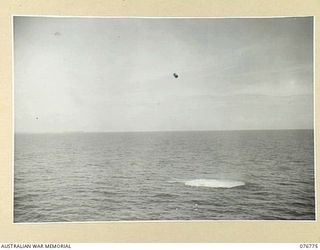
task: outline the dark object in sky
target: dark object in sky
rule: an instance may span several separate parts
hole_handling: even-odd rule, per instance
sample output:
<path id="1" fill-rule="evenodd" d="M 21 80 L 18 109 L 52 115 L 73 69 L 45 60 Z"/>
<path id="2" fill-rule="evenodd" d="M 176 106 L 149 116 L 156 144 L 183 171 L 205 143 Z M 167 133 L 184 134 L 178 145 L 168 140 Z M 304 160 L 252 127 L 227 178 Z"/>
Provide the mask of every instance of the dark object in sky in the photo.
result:
<path id="1" fill-rule="evenodd" d="M 173 72 L 173 76 L 176 78 L 178 78 L 178 74 L 174 73 Z"/>
<path id="2" fill-rule="evenodd" d="M 60 36 L 62 34 L 60 32 L 56 32 L 55 31 L 54 36 Z"/>
<path id="3" fill-rule="evenodd" d="M 36 117 L 36 121 L 37 120 L 40 118 Z"/>

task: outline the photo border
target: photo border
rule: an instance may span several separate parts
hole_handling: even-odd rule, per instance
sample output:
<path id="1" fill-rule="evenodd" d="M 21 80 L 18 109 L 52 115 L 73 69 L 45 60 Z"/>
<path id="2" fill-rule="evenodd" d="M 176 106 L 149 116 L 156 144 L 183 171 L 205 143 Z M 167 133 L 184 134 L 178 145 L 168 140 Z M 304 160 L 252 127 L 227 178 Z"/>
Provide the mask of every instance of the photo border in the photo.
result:
<path id="1" fill-rule="evenodd" d="M 190 1 L 186 2 L 162 1 L 127 1 L 117 2 L 107 1 L 103 3 L 99 1 L 89 1 L 77 0 L 79 1 L 55 0 L 43 2 L 35 0 L 26 0 L 24 1 L 6 1 L 5 7 L 0 12 L 0 23 L 3 22 L 4 31 L 0 36 L 0 47 L 4 54 L 0 62 L 5 67 L 0 67 L 0 110 L 5 112 L 0 112 L 0 141 L 4 143 L 4 149 L 0 154 L 0 165 L 4 166 L 0 171 L 0 241 L 31 242 L 37 241 L 42 242 L 303 242 L 315 242 L 320 241 L 320 228 L 318 218 L 319 210 L 318 205 L 318 185 L 315 190 L 316 221 L 285 221 L 281 220 L 271 221 L 242 220 L 194 221 L 153 221 L 133 222 L 114 221 L 108 222 L 34 223 L 13 223 L 13 149 L 14 145 L 13 134 L 14 101 L 13 96 L 13 47 L 12 16 L 19 16 L 107 17 L 160 18 L 186 18 L 190 17 L 201 18 L 257 18 L 299 16 L 314 16 L 314 96 L 315 180 L 319 178 L 317 159 L 317 145 L 319 141 L 317 134 L 317 126 L 319 122 L 317 112 L 317 101 L 319 84 L 317 84 L 319 63 L 318 58 L 319 45 L 315 43 L 318 39 L 318 29 L 319 3 L 315 1 L 295 1 L 296 6 L 290 1 L 239 1 L 227 4 L 220 1 Z M 76 8 L 70 11 L 70 3 L 75 4 Z"/>

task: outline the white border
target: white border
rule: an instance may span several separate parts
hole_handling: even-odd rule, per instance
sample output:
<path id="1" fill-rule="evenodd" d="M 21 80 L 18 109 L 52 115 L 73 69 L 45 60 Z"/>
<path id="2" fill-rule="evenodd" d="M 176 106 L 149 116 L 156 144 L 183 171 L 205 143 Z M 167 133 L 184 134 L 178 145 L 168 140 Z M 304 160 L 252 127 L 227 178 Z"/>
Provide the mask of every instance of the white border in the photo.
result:
<path id="1" fill-rule="evenodd" d="M 12 177 L 11 182 L 12 180 L 12 189 L 11 193 L 12 197 L 12 220 L 11 218 L 12 224 L 15 224 L 14 219 L 14 182 L 15 174 L 14 176 L 15 156 L 15 108 L 14 103 L 15 95 L 14 82 L 15 84 L 14 76 L 15 74 L 14 65 L 14 17 L 12 14 L 10 21 L 11 21 L 11 69 L 12 79 L 11 92 L 12 90 L 11 97 L 11 102 L 12 108 L 11 121 L 12 125 L 11 129 L 12 137 L 12 154 L 11 158 L 12 164 Z"/>
<path id="2" fill-rule="evenodd" d="M 317 222 L 318 218 L 318 207 L 317 180 L 317 153 L 317 147 L 316 143 L 317 137 L 316 114 L 316 104 L 315 106 L 316 100 L 316 89 L 315 84 L 316 76 L 315 78 L 316 66 L 316 42 L 315 44 L 316 38 L 316 18 L 317 17 L 313 16 L 313 124 L 313 130 L 314 136 L 313 134 L 314 146 L 314 174 L 314 192 L 315 198 L 314 196 L 315 210 L 315 222 Z"/>
<path id="3" fill-rule="evenodd" d="M 230 223 L 245 222 L 249 223 L 254 222 L 260 222 L 262 223 L 267 222 L 271 223 L 275 222 L 302 223 L 317 223 L 318 219 L 317 215 L 318 211 L 316 173 L 317 166 L 316 161 L 316 112 L 315 102 L 316 98 L 315 87 L 315 61 L 316 57 L 315 36 L 316 17 L 313 15 L 280 16 L 240 16 L 218 17 L 207 16 L 195 17 L 182 16 L 180 17 L 167 16 L 163 17 L 151 16 L 70 16 L 48 15 L 11 15 L 11 33 L 12 42 L 11 40 L 12 55 L 11 62 L 12 84 L 11 88 L 12 94 L 12 147 L 12 200 L 12 224 L 21 225 L 55 224 L 88 224 L 92 223 L 96 224 L 129 223 L 195 223 L 207 222 L 214 223 L 226 222 Z M 270 220 L 236 220 L 238 219 L 230 220 L 152 220 L 132 221 L 134 220 L 127 221 L 123 220 L 107 221 L 80 221 L 64 222 L 66 221 L 58 222 L 14 222 L 14 160 L 15 138 L 15 118 L 14 99 L 15 95 L 14 86 L 14 17 L 28 17 L 51 18 L 70 18 L 79 19 L 85 18 L 108 19 L 257 19 L 286 18 L 313 17 L 313 129 L 314 151 L 314 195 L 315 203 L 314 207 L 315 211 L 315 219 L 313 220 Z"/>

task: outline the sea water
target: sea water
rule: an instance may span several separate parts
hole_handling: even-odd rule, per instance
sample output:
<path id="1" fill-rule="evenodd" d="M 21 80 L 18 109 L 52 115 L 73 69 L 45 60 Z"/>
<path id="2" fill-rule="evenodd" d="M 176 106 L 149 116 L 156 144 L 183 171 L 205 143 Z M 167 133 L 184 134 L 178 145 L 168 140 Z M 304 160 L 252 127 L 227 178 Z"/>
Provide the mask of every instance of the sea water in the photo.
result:
<path id="1" fill-rule="evenodd" d="M 110 221 L 173 220 L 315 220 L 314 142 L 313 130 L 270 130 L 268 131 L 216 131 L 95 133 L 25 134 L 15 134 L 14 167 L 14 222 L 65 222 Z"/>

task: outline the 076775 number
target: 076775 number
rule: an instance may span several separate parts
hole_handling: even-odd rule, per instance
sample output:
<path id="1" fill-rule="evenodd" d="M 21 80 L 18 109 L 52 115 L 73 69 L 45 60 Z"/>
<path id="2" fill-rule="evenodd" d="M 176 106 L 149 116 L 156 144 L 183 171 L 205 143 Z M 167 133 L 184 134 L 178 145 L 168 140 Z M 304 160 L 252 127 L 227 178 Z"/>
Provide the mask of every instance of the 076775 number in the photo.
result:
<path id="1" fill-rule="evenodd" d="M 300 244 L 300 248 L 305 249 L 317 249 L 318 248 L 318 244 L 312 243 L 313 244 L 302 243 L 304 244 Z"/>

